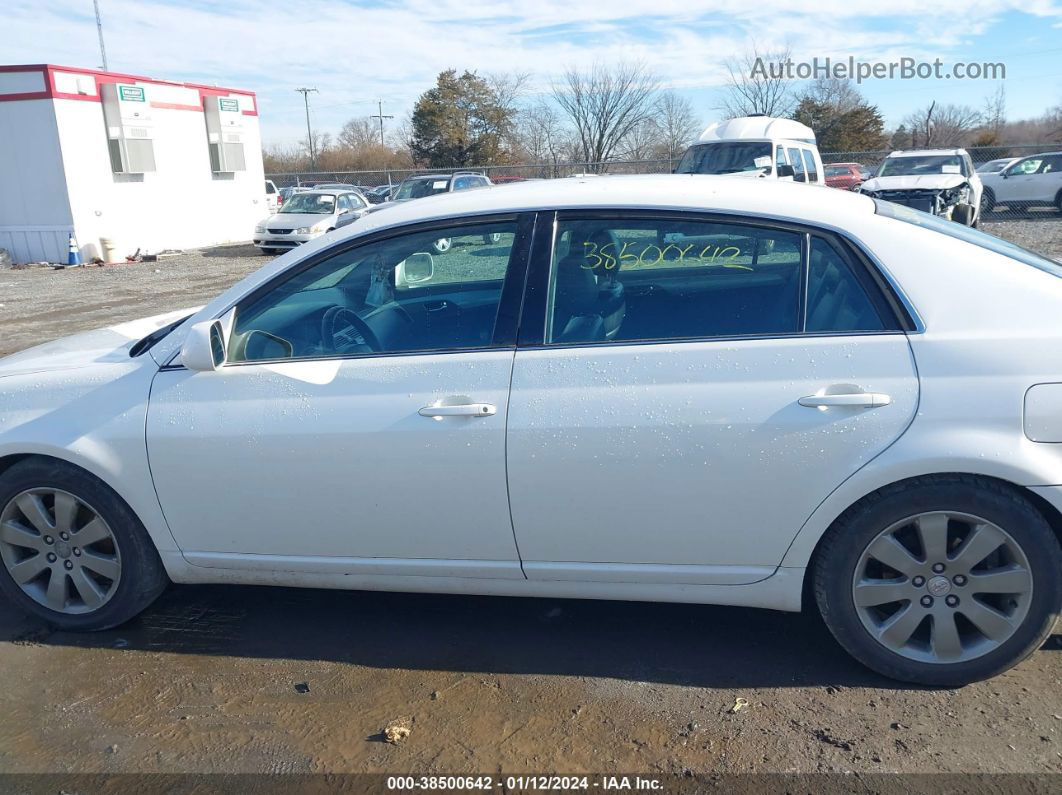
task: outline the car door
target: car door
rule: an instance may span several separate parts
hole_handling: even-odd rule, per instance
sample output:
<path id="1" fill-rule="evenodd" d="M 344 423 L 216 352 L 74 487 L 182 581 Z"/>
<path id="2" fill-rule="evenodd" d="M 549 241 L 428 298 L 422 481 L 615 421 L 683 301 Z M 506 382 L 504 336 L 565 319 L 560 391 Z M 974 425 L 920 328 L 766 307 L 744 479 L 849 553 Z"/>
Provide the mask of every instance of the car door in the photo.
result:
<path id="1" fill-rule="evenodd" d="M 318 253 L 236 303 L 229 327 L 226 365 L 213 372 L 191 372 L 177 366 L 164 368 L 153 382 L 146 439 L 158 496 L 177 543 L 191 562 L 207 565 L 385 574 L 522 577 L 511 527 L 505 481 L 504 436 L 519 301 L 532 216 L 481 219 L 472 224 L 444 223 L 382 233 Z M 430 242 L 445 234 L 456 242 L 444 262 L 430 256 Z M 432 312 L 440 302 L 452 309 L 441 317 Z M 489 247 L 483 236 L 499 236 Z"/>
<path id="2" fill-rule="evenodd" d="M 1062 193 L 1062 154 L 1045 155 L 1038 171 L 1034 175 L 1034 183 L 1030 200 L 1046 204 L 1058 204 L 1058 198 Z"/>
<path id="3" fill-rule="evenodd" d="M 998 181 L 996 191 L 999 203 L 1014 202 L 1022 202 L 1035 200 L 1036 171 L 1040 170 L 1043 160 L 1042 156 L 1037 156 L 1021 159 L 1004 171 L 1002 179 Z"/>
<path id="4" fill-rule="evenodd" d="M 808 234 L 796 227 L 671 214 L 616 213 L 559 214 L 553 247 L 536 245 L 510 396 L 507 460 L 512 517 L 526 575 L 532 579 L 726 584 L 752 582 L 771 575 L 804 521 L 830 492 L 902 434 L 915 414 L 918 384 L 909 345 L 887 294 L 847 245 L 826 233 Z M 621 314 L 618 333 L 606 338 L 605 325 Z"/>
<path id="5" fill-rule="evenodd" d="M 338 228 L 350 222 L 353 218 L 353 206 L 350 199 L 350 194 L 341 194 L 337 196 L 336 205 L 336 216 L 335 223 Z"/>

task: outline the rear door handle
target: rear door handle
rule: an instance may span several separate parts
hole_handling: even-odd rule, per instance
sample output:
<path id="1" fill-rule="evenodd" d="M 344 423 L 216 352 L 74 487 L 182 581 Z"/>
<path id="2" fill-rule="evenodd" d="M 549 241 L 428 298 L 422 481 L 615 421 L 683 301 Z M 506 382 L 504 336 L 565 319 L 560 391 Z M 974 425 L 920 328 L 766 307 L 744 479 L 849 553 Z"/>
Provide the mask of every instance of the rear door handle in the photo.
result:
<path id="1" fill-rule="evenodd" d="M 844 394 L 837 394 L 815 395 L 803 397 L 798 400 L 799 405 L 807 407 L 819 408 L 840 407 L 853 407 L 872 408 L 886 406 L 893 402 L 890 395 L 879 393 L 846 393 Z"/>
<path id="2" fill-rule="evenodd" d="M 420 416 L 435 418 L 454 416 L 469 416 L 482 417 L 495 415 L 497 410 L 495 405 L 486 403 L 471 403 L 467 404 L 436 406 L 428 406 L 421 408 L 418 412 Z"/>

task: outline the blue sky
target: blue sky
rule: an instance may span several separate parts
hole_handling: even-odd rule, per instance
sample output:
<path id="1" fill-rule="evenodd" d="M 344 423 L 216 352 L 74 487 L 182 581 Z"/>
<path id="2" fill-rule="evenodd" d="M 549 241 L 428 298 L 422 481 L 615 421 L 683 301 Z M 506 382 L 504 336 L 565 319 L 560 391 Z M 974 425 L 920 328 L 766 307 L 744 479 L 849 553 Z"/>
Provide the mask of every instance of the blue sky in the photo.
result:
<path id="1" fill-rule="evenodd" d="M 376 113 L 375 99 L 384 98 L 384 112 L 402 118 L 440 70 L 453 66 L 480 71 L 526 71 L 534 74 L 533 91 L 547 93 L 551 79 L 567 66 L 624 59 L 645 61 L 670 85 L 690 99 L 705 123 L 714 119 L 725 72 L 724 59 L 742 54 L 754 41 L 763 51 L 789 45 L 796 60 L 827 57 L 887 61 L 903 57 L 954 62 L 1002 61 L 1010 118 L 1033 117 L 1062 102 L 1062 0 L 825 0 L 800 6 L 789 0 L 636 0 L 584 2 L 577 0 L 293 0 L 280 5 L 248 0 L 100 0 L 111 70 L 249 89 L 258 92 L 264 140 L 289 144 L 305 133 L 302 100 L 295 87 L 314 86 L 321 92 L 311 96 L 314 126 L 335 132 L 346 119 Z M 91 0 L 5 0 L 3 61 L 10 63 L 52 63 L 95 68 L 100 62 Z M 909 111 L 932 100 L 982 105 L 999 81 L 973 80 L 866 81 L 861 89 L 893 126 Z"/>

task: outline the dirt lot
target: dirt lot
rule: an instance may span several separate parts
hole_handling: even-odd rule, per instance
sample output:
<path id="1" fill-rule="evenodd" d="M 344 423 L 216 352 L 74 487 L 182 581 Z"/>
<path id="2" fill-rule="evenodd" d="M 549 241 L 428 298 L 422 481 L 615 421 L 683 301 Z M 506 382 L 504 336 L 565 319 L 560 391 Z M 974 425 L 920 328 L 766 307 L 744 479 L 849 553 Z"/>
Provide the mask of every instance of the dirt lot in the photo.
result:
<path id="1" fill-rule="evenodd" d="M 844 655 L 815 617 L 697 606 L 206 587 L 174 587 L 141 618 L 117 630 L 84 637 L 53 632 L 0 603 L 0 772 L 401 772 L 406 773 L 585 772 L 989 772 L 1062 773 L 1062 635 L 1053 635 L 1042 651 L 1007 676 L 954 691 L 901 687 L 866 671 Z M 72 332 L 200 302 L 268 260 L 246 247 L 228 247 L 163 263 L 61 272 L 30 270 L 0 272 L 0 354 Z M 988 223 L 988 230 L 1055 256 L 1062 256 L 1062 219 Z M 382 741 L 381 731 L 396 718 L 408 721 L 413 733 L 397 746 Z M 749 706 L 731 712 L 739 697 Z"/>

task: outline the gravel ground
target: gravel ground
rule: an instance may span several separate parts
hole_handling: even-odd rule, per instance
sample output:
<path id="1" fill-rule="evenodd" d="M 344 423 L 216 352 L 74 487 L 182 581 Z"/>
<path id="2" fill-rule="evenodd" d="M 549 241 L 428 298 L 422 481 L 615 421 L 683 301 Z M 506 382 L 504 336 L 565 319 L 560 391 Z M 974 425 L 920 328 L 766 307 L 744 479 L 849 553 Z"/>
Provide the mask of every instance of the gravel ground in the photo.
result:
<path id="1" fill-rule="evenodd" d="M 0 603 L 0 668 L 8 685 L 0 690 L 0 772 L 402 772 L 406 773 L 585 772 L 705 773 L 778 772 L 983 772 L 1062 773 L 1062 636 L 1052 635 L 1042 651 L 1008 675 L 956 691 L 902 687 L 866 671 L 840 650 L 815 616 L 699 606 L 213 587 L 174 587 L 142 617 L 117 630 L 86 636 L 57 633 Z M 0 354 L 81 330 L 201 302 L 268 260 L 246 245 L 194 253 L 163 263 L 58 272 L 38 269 L 0 272 Z M 1062 257 L 1062 218 L 986 223 L 986 229 L 1031 248 Z M 399 718 L 413 728 L 398 746 L 382 742 L 381 730 Z"/>

